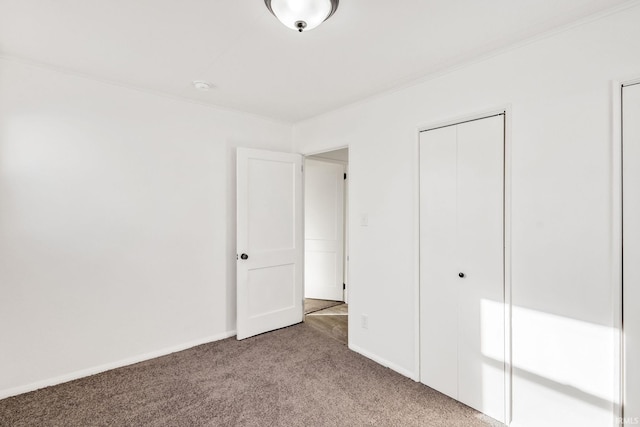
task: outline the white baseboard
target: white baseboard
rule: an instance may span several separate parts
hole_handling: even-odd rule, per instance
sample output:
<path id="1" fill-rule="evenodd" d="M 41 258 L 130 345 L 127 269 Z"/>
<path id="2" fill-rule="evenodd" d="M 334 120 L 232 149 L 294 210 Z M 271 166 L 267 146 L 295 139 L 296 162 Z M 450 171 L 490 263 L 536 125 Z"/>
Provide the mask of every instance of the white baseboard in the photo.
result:
<path id="1" fill-rule="evenodd" d="M 93 375 L 110 370 L 126 366 L 188 349 L 200 345 L 225 339 L 236 335 L 236 331 L 229 331 L 224 333 L 211 336 L 155 351 L 139 355 L 113 362 L 81 370 L 20 386 L 8 389 L 0 390 L 0 399 L 2 399 L 70 381 Z"/>
<path id="2" fill-rule="evenodd" d="M 373 361 L 394 371 L 415 381 L 419 381 L 419 377 L 417 373 L 399 366 L 380 357 L 368 352 L 357 346 L 349 343 L 349 349 L 356 352 Z"/>

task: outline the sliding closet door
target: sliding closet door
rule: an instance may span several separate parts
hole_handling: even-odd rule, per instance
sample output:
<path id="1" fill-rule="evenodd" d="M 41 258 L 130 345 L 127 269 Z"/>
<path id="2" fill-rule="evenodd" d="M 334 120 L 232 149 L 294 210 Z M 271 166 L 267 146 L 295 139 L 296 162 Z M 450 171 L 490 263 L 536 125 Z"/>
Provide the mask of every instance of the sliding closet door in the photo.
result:
<path id="1" fill-rule="evenodd" d="M 625 351 L 625 383 L 624 416 L 633 420 L 640 418 L 640 84 L 623 87 L 623 320 Z"/>
<path id="2" fill-rule="evenodd" d="M 426 384 L 500 421 L 505 419 L 504 323 L 504 232 L 504 116 L 500 115 L 424 132 L 420 137 L 421 276 L 421 381 Z"/>

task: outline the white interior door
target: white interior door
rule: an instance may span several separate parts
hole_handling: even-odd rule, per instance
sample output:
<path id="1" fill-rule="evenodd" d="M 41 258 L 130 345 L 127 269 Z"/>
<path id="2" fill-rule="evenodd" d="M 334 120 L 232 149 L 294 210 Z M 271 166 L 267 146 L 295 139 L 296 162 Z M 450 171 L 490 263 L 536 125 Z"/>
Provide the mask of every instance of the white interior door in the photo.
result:
<path id="1" fill-rule="evenodd" d="M 312 159 L 306 159 L 305 164 L 305 298 L 344 301 L 343 283 L 344 251 L 344 180 L 345 166 L 341 164 Z"/>
<path id="2" fill-rule="evenodd" d="M 503 245 L 504 211 L 504 116 L 500 115 L 424 132 L 420 135 L 420 242 L 421 382 L 470 406 L 502 422 L 505 418 L 504 271 Z"/>
<path id="3" fill-rule="evenodd" d="M 251 149 L 237 148 L 237 248 L 238 252 L 237 271 L 237 338 L 241 339 L 301 322 L 303 314 L 303 210 L 302 187 L 302 159 L 300 155 Z"/>
<path id="4" fill-rule="evenodd" d="M 636 420 L 640 417 L 640 238 L 640 84 L 623 87 L 623 300 L 624 358 L 625 362 L 624 371 L 625 384 L 624 397 L 624 418 Z"/>

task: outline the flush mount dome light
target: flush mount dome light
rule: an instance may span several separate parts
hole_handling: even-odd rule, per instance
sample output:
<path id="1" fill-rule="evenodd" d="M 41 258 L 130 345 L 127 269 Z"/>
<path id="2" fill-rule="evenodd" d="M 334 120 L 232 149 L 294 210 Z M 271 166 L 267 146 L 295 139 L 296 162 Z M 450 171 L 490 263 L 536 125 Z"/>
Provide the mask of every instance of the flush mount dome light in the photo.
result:
<path id="1" fill-rule="evenodd" d="M 265 4 L 270 11 L 275 16 L 286 26 L 297 31 L 310 30 L 318 26 L 334 14 L 338 6 L 339 0 L 265 0 Z"/>

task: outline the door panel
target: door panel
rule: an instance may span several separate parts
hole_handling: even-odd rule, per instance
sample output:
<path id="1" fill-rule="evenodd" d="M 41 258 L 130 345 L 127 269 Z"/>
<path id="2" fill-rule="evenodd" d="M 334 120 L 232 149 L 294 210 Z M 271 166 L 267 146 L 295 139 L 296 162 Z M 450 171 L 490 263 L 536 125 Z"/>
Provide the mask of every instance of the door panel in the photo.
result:
<path id="1" fill-rule="evenodd" d="M 456 261 L 456 240 L 450 237 L 456 235 L 456 217 L 450 213 L 456 211 L 456 159 L 457 135 L 455 127 L 448 127 L 422 133 L 420 141 L 420 161 L 421 165 L 420 182 L 420 266 L 421 288 L 420 296 L 421 318 L 421 382 L 453 398 L 458 399 L 457 372 L 458 350 L 457 346 L 458 280 L 458 267 Z"/>
<path id="2" fill-rule="evenodd" d="M 267 268 L 255 268 L 248 271 L 248 280 L 249 312 L 251 318 L 260 317 L 276 312 L 283 309 L 293 308 L 295 305 L 295 267 L 291 264 L 277 266 L 271 266 Z M 273 286 L 264 286 L 265 283 L 269 283 Z"/>
<path id="3" fill-rule="evenodd" d="M 253 158 L 248 158 L 248 171 L 247 190 L 250 196 L 247 216 L 249 230 L 248 235 L 250 248 L 255 252 L 265 252 L 280 249 L 290 249 L 295 247 L 295 227 L 291 226 L 295 223 L 295 190 L 292 182 L 294 163 Z"/>
<path id="4" fill-rule="evenodd" d="M 305 165 L 305 297 L 320 299 L 341 301 L 345 298 L 343 292 L 344 232 L 344 165 L 306 158 Z"/>
<path id="5" fill-rule="evenodd" d="M 424 132 L 420 136 L 420 215 L 421 381 L 426 384 L 500 421 L 505 419 L 504 320 L 504 258 L 503 254 L 504 236 L 503 230 L 504 218 L 504 116 L 497 116 Z"/>
<path id="6" fill-rule="evenodd" d="M 458 125 L 458 153 L 457 157 L 458 189 L 457 193 L 458 257 L 460 271 L 466 275 L 460 281 L 458 323 L 459 368 L 458 372 L 459 400 L 468 405 L 499 420 L 504 419 L 504 343 L 503 234 L 503 116 L 497 116 Z"/>
<path id="7" fill-rule="evenodd" d="M 303 245 L 302 160 L 301 155 L 239 148 L 237 154 L 237 249 L 239 255 L 246 254 L 247 258 L 237 257 L 237 338 L 241 339 L 297 323 L 302 322 L 302 263 Z"/>
<path id="8" fill-rule="evenodd" d="M 640 417 L 640 309 L 640 243 L 640 84 L 623 88 L 623 311 L 625 375 L 624 417 L 629 418 Z"/>

